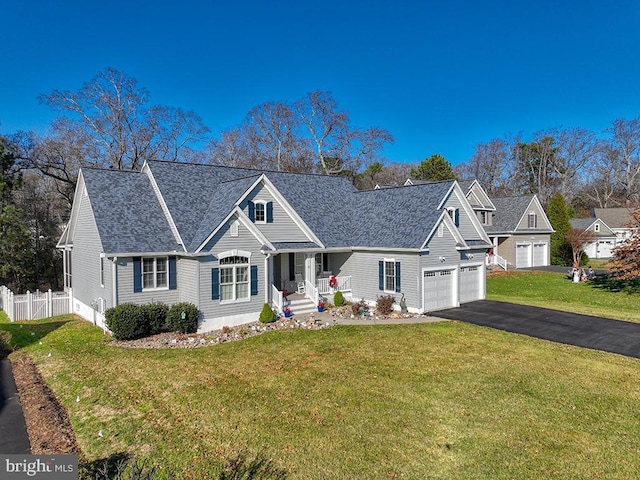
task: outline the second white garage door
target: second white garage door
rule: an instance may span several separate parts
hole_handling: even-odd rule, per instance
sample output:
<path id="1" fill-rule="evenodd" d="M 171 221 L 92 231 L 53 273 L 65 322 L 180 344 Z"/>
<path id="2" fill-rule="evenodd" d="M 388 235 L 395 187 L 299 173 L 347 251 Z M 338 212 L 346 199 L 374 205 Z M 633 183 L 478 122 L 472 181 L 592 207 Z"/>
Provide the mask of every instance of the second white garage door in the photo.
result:
<path id="1" fill-rule="evenodd" d="M 548 243 L 533 243 L 533 266 L 545 266 L 548 264 L 547 259 L 547 251 Z"/>
<path id="2" fill-rule="evenodd" d="M 454 298 L 455 288 L 455 276 L 453 268 L 444 270 L 430 271 L 424 271 L 423 285 L 424 311 L 429 311 L 450 308 L 456 306 L 456 302 Z"/>
<path id="3" fill-rule="evenodd" d="M 482 267 L 477 266 L 460 267 L 460 303 L 464 303 L 482 299 L 484 296 L 482 290 L 482 278 L 481 276 L 483 272 Z"/>

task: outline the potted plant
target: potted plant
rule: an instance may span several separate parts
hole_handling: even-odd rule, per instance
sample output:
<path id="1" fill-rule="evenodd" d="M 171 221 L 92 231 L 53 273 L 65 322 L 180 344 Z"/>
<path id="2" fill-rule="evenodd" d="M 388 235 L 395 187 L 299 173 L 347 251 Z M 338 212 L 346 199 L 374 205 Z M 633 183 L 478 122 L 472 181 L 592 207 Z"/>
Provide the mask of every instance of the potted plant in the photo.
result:
<path id="1" fill-rule="evenodd" d="M 287 318 L 291 317 L 292 313 L 290 308 L 289 307 L 285 307 L 283 311 L 285 317 Z"/>
<path id="2" fill-rule="evenodd" d="M 324 299 L 320 299 L 317 306 L 318 312 L 323 312 L 325 304 L 324 301 Z"/>

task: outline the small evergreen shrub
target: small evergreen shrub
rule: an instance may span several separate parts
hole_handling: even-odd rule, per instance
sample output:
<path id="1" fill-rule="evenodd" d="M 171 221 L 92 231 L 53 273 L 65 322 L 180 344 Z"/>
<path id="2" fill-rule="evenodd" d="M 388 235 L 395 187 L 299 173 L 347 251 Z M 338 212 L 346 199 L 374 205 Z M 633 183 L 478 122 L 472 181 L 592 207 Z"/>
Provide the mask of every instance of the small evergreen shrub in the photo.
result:
<path id="1" fill-rule="evenodd" d="M 345 301 L 344 296 L 341 291 L 336 291 L 335 295 L 334 296 L 334 302 L 335 306 L 339 307 L 344 305 L 345 303 Z"/>
<path id="2" fill-rule="evenodd" d="M 377 299 L 376 304 L 376 308 L 377 312 L 381 315 L 389 315 L 393 310 L 393 305 L 395 301 L 394 297 L 390 295 L 385 295 L 387 296 L 382 296 Z"/>
<path id="3" fill-rule="evenodd" d="M 589 265 L 590 261 L 589 256 L 585 253 L 583 253 L 581 258 L 580 261 L 580 265 L 581 267 Z"/>
<path id="4" fill-rule="evenodd" d="M 360 300 L 359 302 L 355 302 L 351 305 L 352 313 L 356 316 L 365 315 L 368 313 L 369 307 L 366 301 L 364 300 Z"/>
<path id="5" fill-rule="evenodd" d="M 196 333 L 198 325 L 198 320 L 200 316 L 200 311 L 194 304 L 185 302 L 175 304 L 170 307 L 167 316 L 167 322 L 169 330 L 184 333 Z"/>
<path id="6" fill-rule="evenodd" d="M 149 325 L 142 307 L 131 303 L 126 303 L 107 309 L 105 312 L 106 325 L 112 333 L 114 338 L 118 340 L 129 340 L 149 334 Z"/>
<path id="7" fill-rule="evenodd" d="M 166 304 L 160 303 L 153 303 L 140 306 L 143 310 L 149 329 L 149 334 L 154 335 L 163 332 L 168 331 L 167 316 L 169 308 Z"/>
<path id="8" fill-rule="evenodd" d="M 259 317 L 259 321 L 262 323 L 271 323 L 275 321 L 276 319 L 276 315 L 275 313 L 269 305 L 268 303 L 265 303 L 263 307 Z"/>

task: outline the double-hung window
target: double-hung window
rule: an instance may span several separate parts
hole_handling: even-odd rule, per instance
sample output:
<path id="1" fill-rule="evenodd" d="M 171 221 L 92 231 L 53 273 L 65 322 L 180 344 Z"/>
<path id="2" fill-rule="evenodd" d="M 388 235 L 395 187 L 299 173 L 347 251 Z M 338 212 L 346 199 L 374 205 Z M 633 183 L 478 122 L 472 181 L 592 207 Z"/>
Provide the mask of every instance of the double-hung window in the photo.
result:
<path id="1" fill-rule="evenodd" d="M 385 291 L 396 291 L 396 276 L 395 261 L 391 260 L 385 260 L 384 265 L 384 276 L 385 274 L 384 281 Z"/>
<path id="2" fill-rule="evenodd" d="M 167 257 L 155 257 L 151 258 L 142 258 L 142 286 L 143 290 L 168 288 L 168 261 Z"/>
<path id="3" fill-rule="evenodd" d="M 250 295 L 249 268 L 249 258 L 242 256 L 231 256 L 220 259 L 220 301 L 234 301 L 238 300 L 249 299 Z"/>
<path id="4" fill-rule="evenodd" d="M 266 204 L 261 202 L 256 202 L 255 205 L 255 222 L 258 223 L 266 223 Z"/>
<path id="5" fill-rule="evenodd" d="M 528 216 L 528 228 L 537 228 L 537 216 L 535 212 L 531 212 Z"/>

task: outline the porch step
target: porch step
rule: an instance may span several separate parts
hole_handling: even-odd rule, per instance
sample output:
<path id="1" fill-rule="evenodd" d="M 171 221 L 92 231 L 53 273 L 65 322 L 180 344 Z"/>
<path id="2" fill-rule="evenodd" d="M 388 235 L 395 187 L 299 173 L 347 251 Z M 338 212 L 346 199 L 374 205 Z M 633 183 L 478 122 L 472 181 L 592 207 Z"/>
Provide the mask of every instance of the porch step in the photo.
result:
<path id="1" fill-rule="evenodd" d="M 310 299 L 306 298 L 304 299 L 291 300 L 288 306 L 291 310 L 293 314 L 303 314 L 308 313 L 317 312 L 317 307 Z"/>

